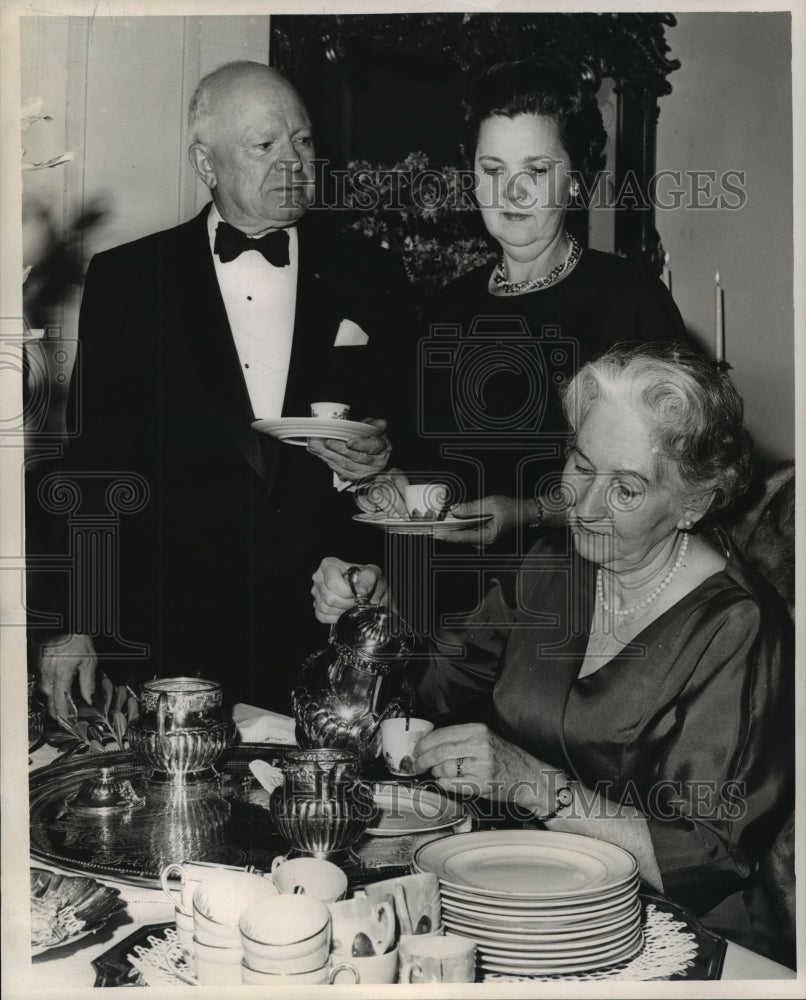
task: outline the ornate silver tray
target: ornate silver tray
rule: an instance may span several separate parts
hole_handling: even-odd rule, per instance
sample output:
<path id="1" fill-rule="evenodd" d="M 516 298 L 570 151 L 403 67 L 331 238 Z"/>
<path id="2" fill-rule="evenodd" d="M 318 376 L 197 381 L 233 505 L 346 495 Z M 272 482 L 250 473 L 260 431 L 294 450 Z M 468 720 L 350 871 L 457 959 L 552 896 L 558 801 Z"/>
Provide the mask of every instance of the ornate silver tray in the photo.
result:
<path id="1" fill-rule="evenodd" d="M 268 870 L 275 855 L 289 853 L 289 845 L 276 830 L 269 811 L 269 794 L 254 778 L 247 765 L 259 758 L 280 767 L 289 746 L 244 743 L 230 750 L 216 765 L 219 775 L 214 781 L 182 786 L 147 781 L 148 770 L 129 750 L 73 759 L 32 772 L 29 779 L 31 856 L 61 868 L 120 882 L 159 887 L 159 872 L 170 862 L 191 859 Z M 398 866 L 407 870 L 415 848 L 450 831 L 440 829 L 414 835 L 376 836 L 370 830 L 353 848 L 357 858 L 342 865 L 352 884 L 381 876 Z M 106 781 L 120 787 L 130 782 L 132 807 L 88 808 L 86 795 L 77 796 L 82 784 L 99 778 L 102 769 L 110 769 Z M 400 786 L 401 800 L 413 794 L 408 785 Z M 464 809 L 446 801 L 446 805 L 464 817 Z M 435 785 L 431 791 L 422 790 L 422 796 L 433 796 L 440 790 Z"/>
<path id="2" fill-rule="evenodd" d="M 258 757 L 279 766 L 286 749 L 263 744 L 234 747 L 217 765 L 220 777 L 208 783 L 180 786 L 146 781 L 148 771 L 129 750 L 71 760 L 32 772 L 29 783 L 31 855 L 65 869 L 128 883 L 158 887 L 160 870 L 170 862 L 189 858 L 239 866 L 250 865 L 267 870 L 276 854 L 287 852 L 288 846 L 275 830 L 268 809 L 268 794 L 253 778 L 247 764 Z M 115 779 L 128 779 L 144 803 L 133 808 L 87 810 L 70 807 L 82 783 L 98 775 L 101 768 L 112 768 Z"/>

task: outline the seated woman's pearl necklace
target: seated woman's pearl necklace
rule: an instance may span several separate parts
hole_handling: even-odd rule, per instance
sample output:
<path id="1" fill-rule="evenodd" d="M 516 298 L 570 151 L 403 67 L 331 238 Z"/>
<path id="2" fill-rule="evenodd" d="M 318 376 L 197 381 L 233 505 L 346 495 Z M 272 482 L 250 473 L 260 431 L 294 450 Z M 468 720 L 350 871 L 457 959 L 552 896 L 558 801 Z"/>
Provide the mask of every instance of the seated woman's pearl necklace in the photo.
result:
<path id="1" fill-rule="evenodd" d="M 565 236 L 569 243 L 569 250 L 564 260 L 545 276 L 514 282 L 509 282 L 506 277 L 504 261 L 502 256 L 495 270 L 493 280 L 497 288 L 505 294 L 517 294 L 542 288 L 552 284 L 575 265 L 581 254 L 581 247 L 577 240 L 567 232 Z"/>
<path id="2" fill-rule="evenodd" d="M 671 570 L 657 587 L 645 598 L 640 602 L 624 609 L 615 609 L 606 603 L 604 596 L 603 575 L 601 566 L 597 571 L 596 586 L 598 600 L 603 611 L 611 612 L 617 616 L 626 616 L 634 613 L 644 608 L 656 600 L 672 580 L 684 562 L 687 552 L 690 538 L 689 534 L 684 534 L 676 560 Z"/>

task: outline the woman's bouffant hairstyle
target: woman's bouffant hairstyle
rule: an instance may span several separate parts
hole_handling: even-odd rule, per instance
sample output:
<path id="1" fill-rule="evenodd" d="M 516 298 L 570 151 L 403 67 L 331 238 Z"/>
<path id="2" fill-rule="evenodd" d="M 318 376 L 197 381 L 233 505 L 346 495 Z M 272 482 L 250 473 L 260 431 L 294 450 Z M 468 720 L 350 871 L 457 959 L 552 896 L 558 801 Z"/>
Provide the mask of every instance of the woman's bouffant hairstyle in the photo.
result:
<path id="1" fill-rule="evenodd" d="M 751 471 L 751 439 L 743 424 L 743 401 L 730 379 L 708 358 L 682 345 L 658 342 L 634 347 L 616 346 L 594 361 L 587 363 L 563 389 L 563 405 L 569 425 L 576 433 L 593 405 L 602 400 L 626 404 L 645 417 L 650 428 L 650 437 L 658 451 L 658 476 L 674 480 L 685 508 L 697 510 L 726 508 L 748 487 Z"/>
<path id="2" fill-rule="evenodd" d="M 512 118 L 522 114 L 545 116 L 553 120 L 557 126 L 563 146 L 570 158 L 572 170 L 579 175 L 587 190 L 591 189 L 597 173 L 603 168 L 605 162 L 604 149 L 607 138 L 594 90 L 584 72 L 560 61 L 547 62 L 533 59 L 493 65 L 478 73 L 469 84 L 465 98 L 465 153 L 472 166 L 480 126 L 484 120 L 497 115 Z"/>

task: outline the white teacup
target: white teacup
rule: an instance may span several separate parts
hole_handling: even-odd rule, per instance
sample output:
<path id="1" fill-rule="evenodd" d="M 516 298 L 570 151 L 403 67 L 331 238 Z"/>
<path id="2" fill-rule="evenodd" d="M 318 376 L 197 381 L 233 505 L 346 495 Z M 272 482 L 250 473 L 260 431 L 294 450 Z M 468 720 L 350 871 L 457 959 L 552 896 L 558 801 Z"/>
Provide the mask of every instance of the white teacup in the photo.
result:
<path id="1" fill-rule="evenodd" d="M 387 952 L 394 942 L 396 930 L 395 912 L 392 903 L 387 900 L 374 902 L 364 897 L 329 904 L 332 926 L 332 952 L 340 957 L 354 959 L 380 956 Z M 372 948 L 366 952 L 362 946 Z"/>
<path id="2" fill-rule="evenodd" d="M 175 909 L 175 920 L 177 937 L 178 941 L 188 947 L 192 947 L 192 942 L 194 934 L 194 923 L 193 916 L 185 914 L 184 911 L 177 906 Z"/>
<path id="3" fill-rule="evenodd" d="M 407 984 L 446 982 L 474 982 L 476 967 L 475 954 L 476 950 L 474 941 L 458 935 L 446 934 L 442 936 L 428 935 L 415 936 L 400 945 L 400 983 Z"/>
<path id="4" fill-rule="evenodd" d="M 222 871 L 213 873 L 197 886 L 193 895 L 193 910 L 194 932 L 197 939 L 205 944 L 216 945 L 240 943 L 238 921 L 243 910 L 255 901 L 278 896 L 278 890 L 271 880 L 258 875 L 241 871 Z"/>
<path id="5" fill-rule="evenodd" d="M 253 968 L 258 968 L 252 958 L 261 962 L 290 961 L 307 957 L 324 946 L 325 959 L 329 951 L 331 938 L 330 914 L 325 904 L 315 898 L 302 895 L 282 895 L 253 903 L 242 912 L 238 925 L 245 957 Z"/>
<path id="6" fill-rule="evenodd" d="M 399 950 L 395 948 L 386 953 L 362 958 L 352 956 L 349 960 L 349 966 L 359 974 L 360 979 L 356 981 L 365 984 L 391 984 L 397 982 Z M 336 970 L 331 982 L 338 984 L 343 981 L 349 983 L 350 981 L 346 973 L 341 973 Z"/>
<path id="7" fill-rule="evenodd" d="M 383 759 L 390 772 L 396 775 L 404 776 L 419 773 L 415 763 L 415 747 L 418 741 L 434 729 L 434 724 L 424 719 L 412 718 L 391 718 L 383 721 L 380 725 Z"/>
<path id="8" fill-rule="evenodd" d="M 407 484 L 403 489 L 405 503 L 410 518 L 425 519 L 434 519 L 444 510 L 450 494 L 448 486 L 443 483 L 429 483 L 425 484 Z"/>
<path id="9" fill-rule="evenodd" d="M 240 947 L 214 946 L 202 943 L 193 937 L 191 947 L 176 941 L 166 952 L 166 961 L 170 968 L 179 974 L 180 978 L 185 975 L 185 968 L 189 968 L 201 985 L 229 985 L 241 983 L 240 969 L 243 953 Z"/>
<path id="10" fill-rule="evenodd" d="M 311 417 L 316 418 L 333 420 L 338 419 L 345 420 L 349 418 L 350 407 L 349 405 L 337 402 L 315 402 L 310 404 Z"/>
<path id="11" fill-rule="evenodd" d="M 290 860 L 281 855 L 274 858 L 271 869 L 275 885 L 281 894 L 301 893 L 326 903 L 334 902 L 343 898 L 347 892 L 348 882 L 346 875 L 338 866 L 325 860 L 308 857 L 295 858 Z"/>
<path id="12" fill-rule="evenodd" d="M 187 916 L 192 916 L 192 897 L 197 886 L 212 873 L 219 871 L 229 871 L 240 872 L 251 871 L 250 867 L 229 866 L 206 862 L 184 860 L 186 861 L 170 863 L 161 870 L 160 877 L 161 887 L 173 904 Z M 180 886 L 172 885 L 170 879 L 172 875 L 179 876 Z"/>
<path id="13" fill-rule="evenodd" d="M 241 964 L 241 980 L 242 984 L 273 986 L 293 986 L 304 983 L 319 984 L 333 983 L 338 975 L 345 975 L 350 983 L 355 984 L 360 983 L 360 975 L 354 965 L 350 963 L 341 963 L 337 965 L 326 964 L 320 969 L 305 973 L 281 975 L 258 971 L 251 968 L 245 960 Z"/>

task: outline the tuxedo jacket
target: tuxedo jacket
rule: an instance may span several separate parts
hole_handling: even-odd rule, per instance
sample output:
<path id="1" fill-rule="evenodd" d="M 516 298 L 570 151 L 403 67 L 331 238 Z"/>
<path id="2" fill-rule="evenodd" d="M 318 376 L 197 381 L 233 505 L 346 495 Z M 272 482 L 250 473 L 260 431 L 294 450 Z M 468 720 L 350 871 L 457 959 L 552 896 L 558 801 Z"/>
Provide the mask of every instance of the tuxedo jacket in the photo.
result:
<path id="1" fill-rule="evenodd" d="M 200 674 L 224 679 L 227 695 L 282 707 L 301 659 L 327 639 L 313 617 L 309 578 L 324 555 L 364 561 L 382 559 L 383 534 L 350 519 L 357 511 L 353 494 L 334 490 L 331 469 L 305 450 L 251 431 L 252 409 L 217 281 L 208 237 L 207 208 L 189 222 L 94 256 L 87 274 L 80 315 L 78 359 L 70 393 L 82 429 L 66 451 L 65 474 L 80 484 L 82 502 L 72 518 L 109 514 L 109 481 L 131 481 L 131 499 L 113 513 L 118 525 L 113 568 L 72 582 L 70 630 L 94 632 L 101 661 L 137 663 L 147 675 Z M 398 259 L 359 236 L 336 235 L 323 217 L 310 216 L 300 221 L 296 314 L 283 416 L 308 416 L 311 401 L 333 399 L 351 404 L 351 418 L 388 418 L 390 438 L 403 427 L 416 392 L 416 348 L 419 334 L 409 287 Z M 341 320 L 351 319 L 369 336 L 365 346 L 333 346 Z M 87 621 L 87 611 L 105 602 L 95 621 Z M 82 586 L 106 592 L 81 594 Z"/>

